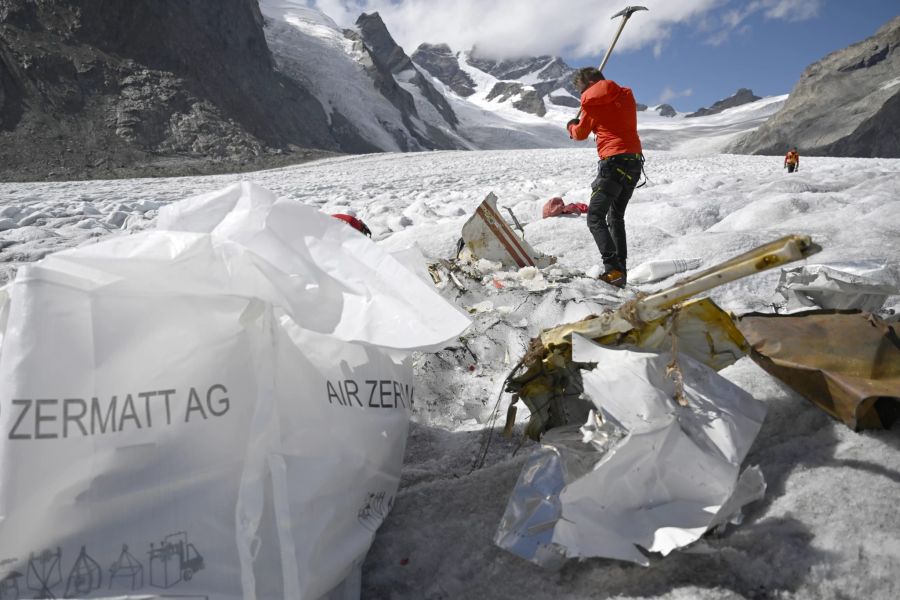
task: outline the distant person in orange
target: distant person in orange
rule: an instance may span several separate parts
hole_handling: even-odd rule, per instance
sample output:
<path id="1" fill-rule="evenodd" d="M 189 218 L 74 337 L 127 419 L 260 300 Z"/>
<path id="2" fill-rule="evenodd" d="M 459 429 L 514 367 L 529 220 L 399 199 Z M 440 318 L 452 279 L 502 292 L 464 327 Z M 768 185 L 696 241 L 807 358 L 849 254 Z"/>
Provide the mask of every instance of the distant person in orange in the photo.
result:
<path id="1" fill-rule="evenodd" d="M 592 183 L 592 190 L 587 217 L 587 223 L 602 257 L 604 270 L 599 279 L 617 287 L 624 287 L 627 280 L 627 249 L 624 213 L 642 172 L 643 159 L 641 143 L 637 133 L 636 103 L 631 90 L 606 79 L 598 69 L 589 66 L 575 72 L 573 83 L 581 94 L 581 117 L 568 121 L 567 128 L 571 138 L 584 141 L 591 133 L 595 133 L 599 163 L 598 174 Z"/>
<path id="2" fill-rule="evenodd" d="M 790 151 L 786 154 L 784 162 L 784 166 L 788 171 L 788 173 L 792 173 L 799 170 L 799 155 L 795 146 Z"/>

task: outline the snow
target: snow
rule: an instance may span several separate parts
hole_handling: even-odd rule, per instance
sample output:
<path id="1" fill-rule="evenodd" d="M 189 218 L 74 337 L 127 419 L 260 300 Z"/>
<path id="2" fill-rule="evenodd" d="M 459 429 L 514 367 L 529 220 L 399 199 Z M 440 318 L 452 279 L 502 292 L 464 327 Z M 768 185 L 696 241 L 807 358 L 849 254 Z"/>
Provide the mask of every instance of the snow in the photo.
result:
<path id="1" fill-rule="evenodd" d="M 638 112 L 638 125 L 644 150 L 671 150 L 691 154 L 712 154 L 720 152 L 728 143 L 735 140 L 745 133 L 758 127 L 782 107 L 789 95 L 766 97 L 754 102 L 727 109 L 717 114 L 700 117 L 688 118 L 682 112 L 673 117 L 661 117 L 652 106 L 645 111 Z"/>
<path id="2" fill-rule="evenodd" d="M 625 300 L 628 294 L 574 273 L 597 272 L 599 256 L 582 217 L 541 219 L 541 207 L 553 195 L 570 202 L 587 202 L 598 159 L 590 142 L 565 148 L 345 156 L 259 173 L 202 177 L 0 184 L 0 283 L 12 277 L 17 267 L 58 250 L 153 227 L 158 209 L 182 198 L 248 179 L 284 197 L 330 212 L 352 212 L 369 224 L 375 242 L 394 252 L 415 246 L 428 258 L 452 257 L 462 224 L 490 190 L 519 217 L 531 246 L 559 258 L 558 266 L 540 272 L 494 273 L 459 301 L 473 312 L 473 330 L 444 351 L 416 358 L 417 401 L 399 496 L 364 565 L 363 598 L 627 598 L 692 599 L 775 598 L 822 599 L 899 597 L 900 517 L 895 505 L 900 489 L 900 441 L 895 430 L 855 433 L 779 384 L 747 358 L 724 370 L 723 375 L 768 405 L 768 416 L 745 464 L 760 466 L 769 488 L 764 499 L 751 506 L 743 524 L 665 558 L 652 557 L 650 568 L 600 559 L 569 563 L 559 572 L 545 571 L 494 546 L 492 539 L 520 469 L 534 444 L 494 435 L 483 469 L 470 470 L 489 431 L 490 417 L 504 378 L 530 338 L 541 329 Z M 648 184 L 636 191 L 626 214 L 631 267 L 653 260 L 699 257 L 702 269 L 787 233 L 809 234 L 823 249 L 814 262 L 886 261 L 891 284 L 900 284 L 900 160 L 803 157 L 802 170 L 788 176 L 779 157 L 710 154 L 710 147 L 775 110 L 782 96 L 697 119 L 641 117 L 646 145 Z M 778 270 L 716 288 L 711 295 L 723 308 L 737 313 L 770 309 L 779 275 Z M 511 136 L 527 136 L 527 125 L 510 126 Z M 672 282 L 672 278 L 637 288 L 651 291 Z M 887 308 L 900 311 L 900 296 L 888 298 Z"/>
<path id="3" fill-rule="evenodd" d="M 889 80 L 880 87 L 881 90 L 886 90 L 898 85 L 900 85 L 900 77 Z"/>
<path id="4" fill-rule="evenodd" d="M 544 63 L 537 66 L 530 72 L 518 78 L 519 81 L 526 85 L 533 85 L 545 81 L 540 76 L 541 72 L 547 67 L 555 61 L 554 57 L 549 57 Z"/>

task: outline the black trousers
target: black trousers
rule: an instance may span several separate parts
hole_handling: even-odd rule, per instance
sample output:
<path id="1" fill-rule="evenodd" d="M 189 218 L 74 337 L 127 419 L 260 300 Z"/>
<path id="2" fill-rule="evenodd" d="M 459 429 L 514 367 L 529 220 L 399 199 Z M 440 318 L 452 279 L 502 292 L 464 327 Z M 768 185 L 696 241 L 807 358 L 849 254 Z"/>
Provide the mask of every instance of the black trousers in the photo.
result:
<path id="1" fill-rule="evenodd" d="M 787 167 L 788 173 L 793 173 L 796 167 L 797 166 L 793 163 L 787 163 Z"/>
<path id="2" fill-rule="evenodd" d="M 592 194 L 587 215 L 587 223 L 599 250 L 606 270 L 617 269 L 626 271 L 627 247 L 624 216 L 627 205 L 640 178 L 642 162 L 640 155 L 618 155 L 599 161 L 598 174 L 592 184 Z"/>

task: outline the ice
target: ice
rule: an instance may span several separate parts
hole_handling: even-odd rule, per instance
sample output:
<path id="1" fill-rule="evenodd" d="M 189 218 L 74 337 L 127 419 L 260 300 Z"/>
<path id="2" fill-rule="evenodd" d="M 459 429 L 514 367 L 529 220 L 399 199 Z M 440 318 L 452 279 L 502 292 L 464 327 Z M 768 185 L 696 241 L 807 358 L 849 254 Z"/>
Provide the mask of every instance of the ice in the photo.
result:
<path id="1" fill-rule="evenodd" d="M 519 411 L 514 439 L 493 435 L 482 470 L 470 470 L 484 445 L 503 380 L 539 329 L 572 320 L 627 299 L 630 295 L 595 281 L 600 258 L 583 218 L 540 219 L 540 206 L 561 193 L 567 202 L 586 201 L 596 169 L 596 154 L 589 145 L 563 149 L 381 154 L 334 158 L 277 170 L 236 175 L 132 180 L 0 184 L 0 216 L 10 228 L 0 232 L 0 281 L 12 277 L 17 266 L 58 250 L 155 224 L 155 212 L 131 219 L 142 208 L 217 189 L 239 180 L 252 180 L 282 196 L 329 212 L 353 212 L 370 226 L 377 242 L 392 252 L 416 244 L 428 259 L 453 257 L 462 224 L 490 190 L 499 197 L 499 207 L 512 207 L 525 229 L 526 240 L 539 251 L 556 256 L 560 263 L 542 272 L 548 288 L 530 292 L 519 284 L 500 289 L 478 282 L 466 293 L 448 297 L 462 307 L 489 302 L 493 308 L 474 315 L 472 330 L 439 353 L 418 355 L 416 408 L 399 497 L 364 566 L 363 598 L 530 598 L 539 599 L 617 598 L 716 599 L 767 597 L 815 599 L 900 597 L 895 569 L 900 560 L 900 516 L 894 507 L 900 490 L 900 442 L 895 431 L 855 433 L 778 384 L 747 358 L 724 370 L 723 375 L 767 404 L 769 414 L 745 464 L 759 465 L 769 487 L 765 498 L 751 507 L 742 525 L 705 540 L 711 554 L 674 553 L 664 559 L 652 557 L 650 569 L 601 559 L 569 564 L 559 573 L 548 573 L 497 548 L 491 539 L 532 443 L 519 448 L 525 411 Z M 647 150 L 648 185 L 636 191 L 626 213 L 630 264 L 692 256 L 708 266 L 787 233 L 807 234 L 824 247 L 815 262 L 883 261 L 890 284 L 900 284 L 900 160 L 803 157 L 802 172 L 786 175 L 780 156 L 687 155 L 675 151 Z M 779 275 L 778 270 L 716 288 L 711 297 L 727 311 L 771 310 Z M 124 230 L 106 223 L 125 204 Z M 494 426 L 502 429 L 508 398 L 503 397 Z M 51 216 L 24 227 L 21 220 L 37 212 Z M 900 296 L 887 299 L 886 308 L 900 309 Z M 392 231 L 403 215 L 412 221 L 400 231 Z M 75 221 L 58 222 L 71 207 Z M 650 284 L 635 286 L 643 292 L 658 288 Z M 584 274 L 562 282 L 568 271 Z M 509 278 L 509 284 L 538 279 Z"/>

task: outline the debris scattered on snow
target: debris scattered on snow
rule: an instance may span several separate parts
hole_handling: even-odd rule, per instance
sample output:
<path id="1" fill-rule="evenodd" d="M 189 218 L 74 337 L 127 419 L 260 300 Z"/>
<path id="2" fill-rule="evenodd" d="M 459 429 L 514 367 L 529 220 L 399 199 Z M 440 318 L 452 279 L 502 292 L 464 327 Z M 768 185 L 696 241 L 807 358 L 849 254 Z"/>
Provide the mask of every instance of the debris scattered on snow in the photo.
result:
<path id="1" fill-rule="evenodd" d="M 654 350 L 670 347 L 716 369 L 730 365 L 745 353 L 748 345 L 730 317 L 708 298 L 691 298 L 731 281 L 804 258 L 821 250 L 808 236 L 791 235 L 768 243 L 697 274 L 659 292 L 629 300 L 614 310 L 608 310 L 573 323 L 561 325 L 544 331 L 534 340 L 508 379 L 507 391 L 518 395 L 532 412 L 528 433 L 534 440 L 551 427 L 573 423 L 570 417 L 581 418 L 583 408 L 574 409 L 570 403 L 582 407 L 580 371 L 594 367 L 573 361 L 571 339 L 576 333 L 604 344 Z"/>
<path id="2" fill-rule="evenodd" d="M 837 265 L 817 264 L 782 270 L 781 277 L 776 289 L 785 299 L 784 312 L 806 311 L 811 308 L 832 309 L 856 309 L 866 312 L 877 312 L 883 307 L 888 297 L 900 294 L 900 289 L 894 284 L 885 283 L 887 266 L 885 263 L 874 263 L 870 262 L 844 263 Z"/>

